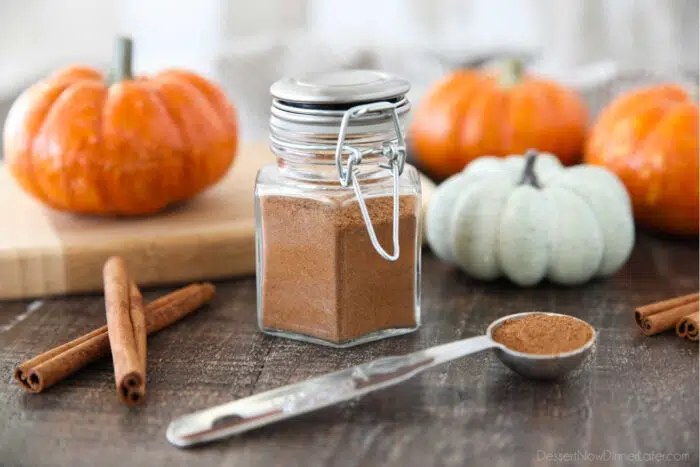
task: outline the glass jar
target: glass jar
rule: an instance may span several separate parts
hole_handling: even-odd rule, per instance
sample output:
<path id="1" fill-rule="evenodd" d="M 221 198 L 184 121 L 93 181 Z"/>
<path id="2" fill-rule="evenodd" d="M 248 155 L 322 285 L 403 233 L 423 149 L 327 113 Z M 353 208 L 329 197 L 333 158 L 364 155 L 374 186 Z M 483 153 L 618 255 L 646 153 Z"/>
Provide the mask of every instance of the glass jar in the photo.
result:
<path id="1" fill-rule="evenodd" d="M 421 196 L 419 176 L 415 168 L 405 162 L 406 151 L 402 123 L 411 106 L 405 96 L 410 86 L 406 81 L 382 72 L 365 70 L 347 70 L 329 73 L 315 73 L 281 80 L 271 85 L 272 103 L 270 125 L 271 148 L 278 161 L 259 170 L 255 192 L 257 268 L 257 311 L 259 327 L 264 333 L 336 347 L 346 347 L 415 331 L 420 325 Z"/>

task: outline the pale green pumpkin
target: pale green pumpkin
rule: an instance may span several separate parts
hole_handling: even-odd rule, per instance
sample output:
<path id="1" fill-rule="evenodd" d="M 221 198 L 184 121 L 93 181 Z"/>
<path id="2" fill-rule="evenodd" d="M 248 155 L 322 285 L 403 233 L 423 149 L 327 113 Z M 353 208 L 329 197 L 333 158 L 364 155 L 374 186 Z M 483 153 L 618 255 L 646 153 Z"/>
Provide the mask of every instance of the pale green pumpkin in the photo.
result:
<path id="1" fill-rule="evenodd" d="M 429 204 L 426 219 L 426 236 L 431 247 L 441 259 L 455 264 L 473 277 L 484 280 L 491 280 L 504 276 L 523 287 L 533 285 L 546 278 L 555 283 L 570 285 L 583 283 L 597 276 L 607 276 L 617 271 L 627 260 L 634 244 L 634 224 L 629 196 L 618 178 L 605 168 L 583 165 L 566 168 L 551 154 L 530 152 L 528 156 L 490 157 L 479 158 L 439 186 Z"/>

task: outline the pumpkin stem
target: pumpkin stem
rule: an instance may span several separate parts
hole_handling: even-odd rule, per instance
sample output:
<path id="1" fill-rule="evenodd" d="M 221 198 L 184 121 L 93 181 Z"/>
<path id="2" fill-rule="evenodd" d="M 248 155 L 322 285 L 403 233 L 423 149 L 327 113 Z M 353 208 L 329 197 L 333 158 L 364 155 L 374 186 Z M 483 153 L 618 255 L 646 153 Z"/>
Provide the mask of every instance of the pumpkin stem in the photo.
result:
<path id="1" fill-rule="evenodd" d="M 501 72 L 498 77 L 498 83 L 501 88 L 509 88 L 515 86 L 522 80 L 524 73 L 524 66 L 521 60 L 517 59 L 509 59 L 503 62 Z"/>
<path id="2" fill-rule="evenodd" d="M 526 158 L 525 165 L 521 179 L 519 183 L 521 185 L 528 184 L 536 188 L 541 188 L 534 169 L 535 164 L 537 156 L 537 151 L 533 150 L 528 150 L 526 154 Z"/>
<path id="3" fill-rule="evenodd" d="M 117 82 L 133 79 L 133 69 L 132 65 L 133 61 L 133 40 L 129 37 L 118 37 L 115 42 L 113 61 L 111 71 L 109 75 L 109 80 L 110 84 L 119 83 Z"/>

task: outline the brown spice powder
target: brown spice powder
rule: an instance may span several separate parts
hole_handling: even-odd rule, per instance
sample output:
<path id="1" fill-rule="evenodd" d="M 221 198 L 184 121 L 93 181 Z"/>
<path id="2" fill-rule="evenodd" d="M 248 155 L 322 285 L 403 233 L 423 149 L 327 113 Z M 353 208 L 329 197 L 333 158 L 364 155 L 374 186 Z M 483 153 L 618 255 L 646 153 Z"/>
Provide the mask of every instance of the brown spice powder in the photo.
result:
<path id="1" fill-rule="evenodd" d="M 263 328 L 298 333 L 341 344 L 379 330 L 416 327 L 416 245 L 417 241 L 416 196 L 401 195 L 399 228 L 400 258 L 393 263 L 380 257 L 372 245 L 357 202 L 351 199 L 339 200 L 335 202 L 285 196 L 268 195 L 260 198 L 263 237 L 262 242 L 261 320 Z M 367 207 L 379 242 L 391 253 L 393 204 L 392 197 L 367 198 Z"/>
<path id="2" fill-rule="evenodd" d="M 557 354 L 572 351 L 582 347 L 593 338 L 593 329 L 589 325 L 571 317 L 540 314 L 534 314 L 507 320 L 492 332 L 492 338 L 512 350 L 532 354 Z"/>

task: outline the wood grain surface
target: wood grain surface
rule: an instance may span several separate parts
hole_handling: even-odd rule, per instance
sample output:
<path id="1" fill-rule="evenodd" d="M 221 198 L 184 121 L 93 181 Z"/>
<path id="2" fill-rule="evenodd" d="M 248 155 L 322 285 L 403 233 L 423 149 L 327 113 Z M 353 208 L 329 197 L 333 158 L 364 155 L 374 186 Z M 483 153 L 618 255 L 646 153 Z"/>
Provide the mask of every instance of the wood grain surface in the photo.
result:
<path id="1" fill-rule="evenodd" d="M 99 294 L 32 301 L 0 302 L 0 464 L 4 466 L 192 466 L 401 466 L 471 466 L 588 465 L 584 461 L 553 464 L 544 460 L 546 455 L 601 456 L 596 465 L 698 465 L 698 345 L 679 339 L 671 333 L 647 338 L 634 326 L 633 307 L 698 290 L 698 241 L 663 239 L 641 233 L 632 257 L 623 270 L 610 279 L 571 289 L 545 284 L 532 289 L 521 289 L 502 282 L 491 284 L 475 282 L 437 260 L 430 252 L 424 253 L 423 308 L 424 324 L 417 333 L 351 349 L 337 350 L 262 335 L 256 328 L 254 278 L 219 282 L 214 303 L 148 339 L 148 397 L 142 408 L 126 409 L 114 394 L 110 359 L 103 359 L 40 395 L 25 394 L 11 379 L 13 365 L 105 323 L 104 302 Z M 220 442 L 183 451 L 166 443 L 165 430 L 172 417 L 383 356 L 411 351 L 482 333 L 490 321 L 509 313 L 531 310 L 556 311 L 586 319 L 600 332 L 597 348 L 581 370 L 559 383 L 538 383 L 527 381 L 502 366 L 493 354 L 487 352 L 466 358 L 425 373 L 405 383 L 356 400 Z M 643 456 L 670 454 L 677 460 L 661 462 Z M 146 298 L 153 298 L 169 289 L 145 290 Z"/>

